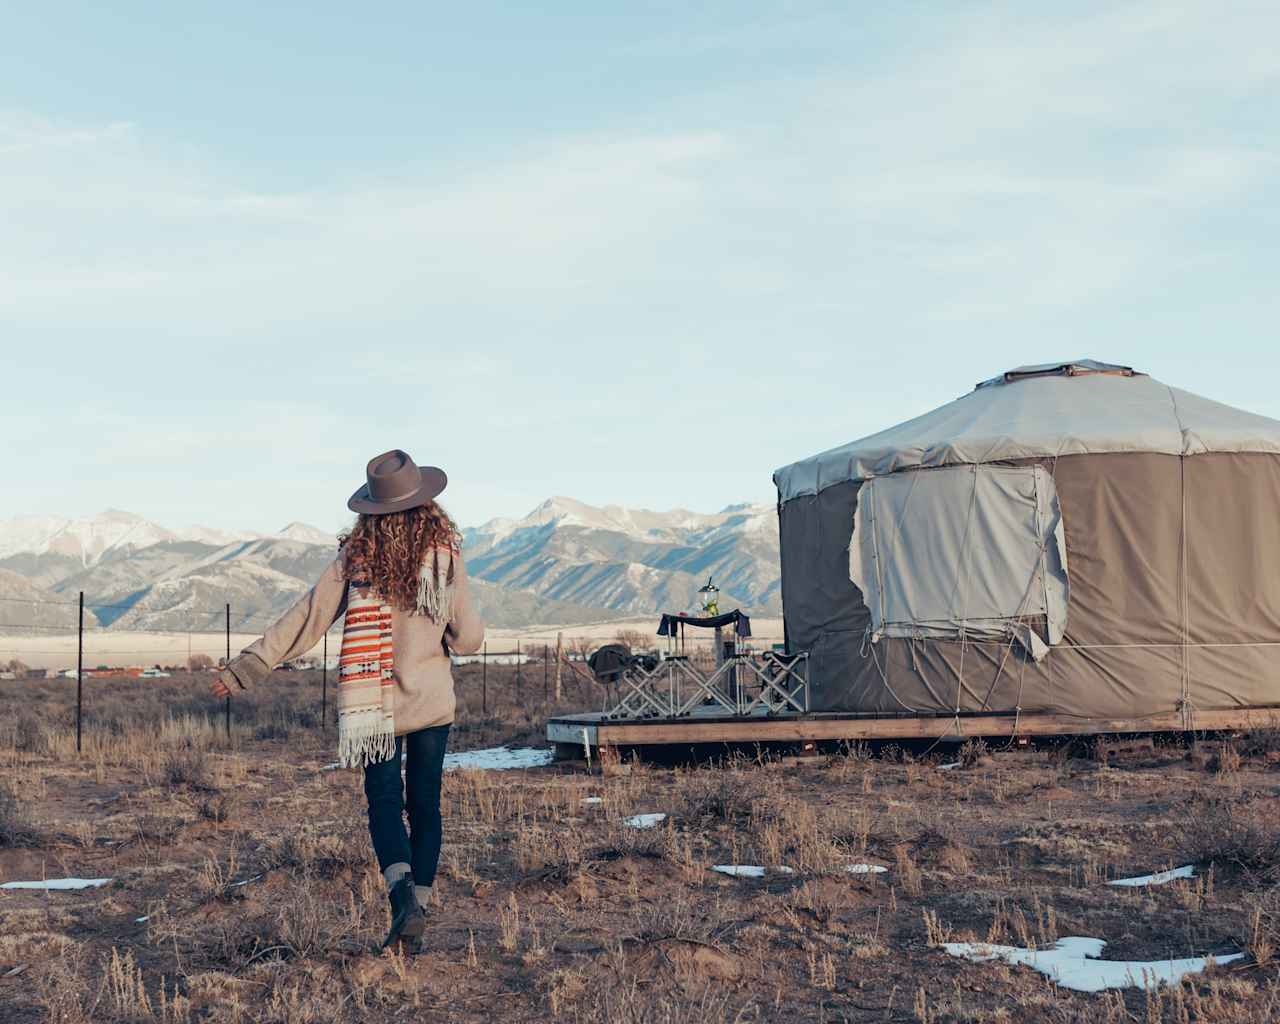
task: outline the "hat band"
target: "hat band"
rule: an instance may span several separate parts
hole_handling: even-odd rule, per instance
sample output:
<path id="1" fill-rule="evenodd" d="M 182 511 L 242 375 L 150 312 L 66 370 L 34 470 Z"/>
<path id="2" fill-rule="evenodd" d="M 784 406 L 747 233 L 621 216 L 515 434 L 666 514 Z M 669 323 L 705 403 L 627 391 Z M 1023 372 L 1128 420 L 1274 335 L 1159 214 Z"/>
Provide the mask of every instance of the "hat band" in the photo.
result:
<path id="1" fill-rule="evenodd" d="M 391 503 L 406 499 L 412 496 L 422 489 L 422 485 L 420 481 L 419 484 L 404 493 L 392 496 L 386 496 L 375 493 L 373 487 L 369 487 L 369 495 L 372 500 L 383 503 Z"/>

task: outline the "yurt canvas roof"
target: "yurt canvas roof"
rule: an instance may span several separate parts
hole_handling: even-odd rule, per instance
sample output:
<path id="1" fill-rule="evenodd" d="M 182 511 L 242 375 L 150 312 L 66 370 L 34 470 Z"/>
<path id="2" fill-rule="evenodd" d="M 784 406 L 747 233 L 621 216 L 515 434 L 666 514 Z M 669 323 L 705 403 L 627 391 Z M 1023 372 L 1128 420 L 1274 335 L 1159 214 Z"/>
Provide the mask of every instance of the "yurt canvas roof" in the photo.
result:
<path id="1" fill-rule="evenodd" d="M 1164 384 L 1129 367 L 1088 360 L 1020 367 L 978 385 L 971 393 L 916 418 L 777 470 L 774 475 L 781 502 L 816 493 L 835 484 L 886 475 L 902 469 L 1091 453 L 1150 453 L 1189 455 L 1211 452 L 1280 452 L 1280 421 L 1250 413 Z"/>

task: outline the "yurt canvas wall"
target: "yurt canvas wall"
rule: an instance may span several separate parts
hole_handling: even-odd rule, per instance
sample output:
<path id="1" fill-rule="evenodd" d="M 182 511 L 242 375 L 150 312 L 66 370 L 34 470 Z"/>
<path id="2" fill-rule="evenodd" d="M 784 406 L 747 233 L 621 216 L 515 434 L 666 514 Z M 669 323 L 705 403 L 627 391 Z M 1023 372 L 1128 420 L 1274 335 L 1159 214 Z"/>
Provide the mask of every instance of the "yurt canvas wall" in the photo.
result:
<path id="1" fill-rule="evenodd" d="M 1043 711 L 1083 717 L 1139 717 L 1160 712 L 1280 703 L 1280 424 L 1164 385 L 1126 368 L 1084 361 L 1015 370 L 916 420 L 779 470 L 783 602 L 789 648 L 810 653 L 811 707 L 815 710 L 893 712 Z"/>

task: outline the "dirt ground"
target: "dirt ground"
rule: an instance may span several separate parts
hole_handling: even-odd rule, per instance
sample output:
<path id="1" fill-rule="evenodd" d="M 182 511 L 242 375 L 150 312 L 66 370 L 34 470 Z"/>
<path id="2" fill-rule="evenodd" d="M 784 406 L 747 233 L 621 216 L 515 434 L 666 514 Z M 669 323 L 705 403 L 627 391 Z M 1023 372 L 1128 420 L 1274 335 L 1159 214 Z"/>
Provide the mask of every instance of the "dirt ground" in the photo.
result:
<path id="1" fill-rule="evenodd" d="M 0 881 L 110 877 L 111 882 L 85 891 L 0 891 L 0 1019 L 9 1024 L 43 1021 L 377 1022 L 404 1021 L 728 1022 L 732 1021 L 1107 1022 L 1280 1020 L 1280 768 L 1280 737 L 1267 732 L 1196 747 L 933 751 L 913 754 L 855 748 L 803 761 L 736 755 L 714 766 L 580 765 L 449 773 L 445 788 L 445 844 L 424 953 L 378 952 L 389 913 L 368 840 L 359 773 L 331 769 L 335 732 L 321 729 L 317 678 L 279 673 L 255 694 L 237 697 L 231 738 L 201 678 L 96 682 L 89 694 L 83 753 L 74 753 L 74 681 L 0 684 Z M 967 939 L 1046 949 L 1066 935 L 1106 939 L 1105 958 L 1141 961 L 1245 953 L 1171 987 L 1087 993 L 1059 988 L 1033 969 L 953 958 L 940 944 Z M 490 667 L 487 717 L 468 666 L 452 749 L 537 743 L 548 711 L 538 686 Z M 1198 876 L 1148 888 L 1112 888 L 1108 880 L 1194 863 Z M 713 865 L 764 865 L 764 877 L 728 877 Z M 666 813 L 654 828 L 629 827 L 627 815 Z M 883 873 L 850 874 L 848 864 L 882 865 Z M 593 702 L 581 687 L 561 710 Z"/>

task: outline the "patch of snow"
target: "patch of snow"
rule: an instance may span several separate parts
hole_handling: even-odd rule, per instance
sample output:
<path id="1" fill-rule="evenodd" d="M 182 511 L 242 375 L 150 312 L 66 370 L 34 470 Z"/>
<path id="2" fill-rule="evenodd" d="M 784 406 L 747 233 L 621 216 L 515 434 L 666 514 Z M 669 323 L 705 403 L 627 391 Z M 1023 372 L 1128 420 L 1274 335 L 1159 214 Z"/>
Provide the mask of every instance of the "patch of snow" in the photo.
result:
<path id="1" fill-rule="evenodd" d="M 263 536 L 261 533 L 232 531 L 194 525 L 172 530 L 176 539 L 182 541 L 192 541 L 218 547 L 225 547 L 234 543 L 259 539 Z"/>
<path id="2" fill-rule="evenodd" d="M 938 771 L 945 771 L 954 769 L 962 766 L 962 762 L 955 762 L 944 764 L 938 766 Z"/>
<path id="3" fill-rule="evenodd" d="M 794 874 L 794 870 L 790 867 L 780 866 L 770 869 L 756 865 L 714 865 L 711 870 L 734 877 L 763 878 L 768 870 L 783 874 Z"/>
<path id="4" fill-rule="evenodd" d="M 104 878 L 86 879 L 70 877 L 58 879 L 50 879 L 42 881 L 13 881 L 0 884 L 0 889 L 69 890 L 76 890 L 101 886 L 111 882 L 111 878 Z"/>
<path id="5" fill-rule="evenodd" d="M 623 819 L 623 824 L 629 827 L 636 828 L 648 828 L 655 827 L 667 818 L 667 814 L 662 812 L 645 813 L 629 816 Z"/>
<path id="6" fill-rule="evenodd" d="M 588 797 L 582 798 L 580 802 L 583 804 L 596 805 L 603 803 L 603 797 L 594 796 L 592 797 Z"/>
<path id="7" fill-rule="evenodd" d="M 147 915 L 134 919 L 134 923 L 144 923 L 149 920 L 150 915 Z"/>
<path id="8" fill-rule="evenodd" d="M 1187 865 L 1173 869 L 1137 877 L 1114 880 L 1107 885 L 1118 887 L 1142 887 L 1165 884 L 1176 879 L 1194 877 L 1194 865 Z"/>
<path id="9" fill-rule="evenodd" d="M 497 747 L 478 750 L 446 753 L 444 761 L 444 770 L 506 770 L 544 766 L 554 761 L 554 750 L 541 748 L 518 748 Z M 320 766 L 320 771 L 336 770 L 342 766 L 339 761 Z M 402 754 L 402 763 L 407 755 Z"/>
<path id="10" fill-rule="evenodd" d="M 1060 940 L 1052 950 L 1032 950 L 1018 947 L 980 943 L 945 943 L 942 948 L 950 955 L 976 961 L 1002 960 L 1012 965 L 1026 965 L 1048 977 L 1061 987 L 1086 992 L 1129 987 L 1143 988 L 1176 982 L 1186 975 L 1204 970 L 1210 958 L 1196 957 L 1158 961 L 1110 961 L 1098 959 L 1105 945 L 1104 940 L 1084 937 L 1067 937 Z M 1243 959 L 1243 952 L 1214 958 L 1219 965 Z"/>
<path id="11" fill-rule="evenodd" d="M 847 864 L 843 868 L 844 871 L 851 874 L 874 874 L 887 872 L 887 868 L 879 865 L 863 863 Z"/>
<path id="12" fill-rule="evenodd" d="M 536 767 L 551 764 L 554 759 L 554 750 L 539 748 L 517 748 L 497 747 L 485 749 L 446 754 L 443 767 L 446 771 L 460 769 L 481 769 L 504 770 Z"/>
<path id="13" fill-rule="evenodd" d="M 229 884 L 228 888 L 242 887 L 247 885 L 262 878 L 261 873 L 251 878 Z"/>
<path id="14" fill-rule="evenodd" d="M 275 534 L 275 538 L 296 541 L 309 544 L 336 548 L 337 544 L 336 536 L 308 524 L 297 522 L 291 522 Z"/>

